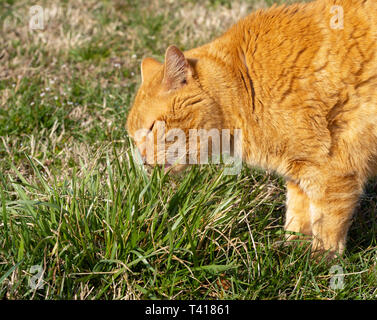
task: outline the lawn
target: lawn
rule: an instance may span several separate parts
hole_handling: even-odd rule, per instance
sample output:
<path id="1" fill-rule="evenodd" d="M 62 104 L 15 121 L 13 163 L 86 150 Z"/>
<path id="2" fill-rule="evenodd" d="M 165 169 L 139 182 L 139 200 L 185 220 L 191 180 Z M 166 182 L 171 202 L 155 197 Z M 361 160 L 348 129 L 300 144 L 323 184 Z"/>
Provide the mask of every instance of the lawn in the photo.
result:
<path id="1" fill-rule="evenodd" d="M 0 299 L 377 299 L 377 197 L 377 182 L 370 181 L 355 216 L 344 257 L 329 262 L 310 260 L 309 244 L 293 247 L 283 246 L 283 231 L 285 204 L 284 180 L 273 173 L 245 167 L 235 176 L 224 175 L 224 166 L 192 166 L 182 176 L 168 176 L 158 169 L 149 174 L 134 161 L 132 147 L 125 128 L 127 115 L 140 81 L 139 67 L 142 57 L 151 56 L 162 61 L 165 50 L 172 43 L 184 50 L 206 43 L 252 10 L 273 5 L 274 0 L 213 0 L 191 1 L 177 0 L 40 1 L 44 15 L 44 30 L 30 28 L 30 8 L 36 2 L 21 0 L 0 1 Z"/>

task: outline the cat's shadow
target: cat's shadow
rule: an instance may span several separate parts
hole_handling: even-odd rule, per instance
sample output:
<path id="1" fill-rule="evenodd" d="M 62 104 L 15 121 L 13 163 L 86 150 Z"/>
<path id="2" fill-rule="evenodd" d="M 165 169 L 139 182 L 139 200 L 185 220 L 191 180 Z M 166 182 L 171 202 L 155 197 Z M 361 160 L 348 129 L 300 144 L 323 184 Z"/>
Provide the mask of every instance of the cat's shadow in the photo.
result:
<path id="1" fill-rule="evenodd" d="M 369 181 L 365 188 L 364 193 L 355 212 L 348 236 L 347 249 L 348 253 L 356 253 L 367 249 L 377 245 L 377 179 Z"/>

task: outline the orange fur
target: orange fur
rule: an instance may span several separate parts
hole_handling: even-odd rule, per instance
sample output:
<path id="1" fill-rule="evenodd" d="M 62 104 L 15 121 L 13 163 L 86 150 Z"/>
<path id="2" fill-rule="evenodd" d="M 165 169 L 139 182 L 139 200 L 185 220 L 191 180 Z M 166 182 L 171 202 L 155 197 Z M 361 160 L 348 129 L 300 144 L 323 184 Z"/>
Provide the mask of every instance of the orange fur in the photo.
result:
<path id="1" fill-rule="evenodd" d="M 203 46 L 183 53 L 173 46 L 167 49 L 164 65 L 150 58 L 143 60 L 142 67 L 143 81 L 129 115 L 127 126 L 131 137 L 140 128 L 150 128 L 156 120 L 165 121 L 167 128 L 180 128 L 186 132 L 193 128 L 243 129 L 243 160 L 248 164 L 274 170 L 286 178 L 288 191 L 287 204 L 286 230 L 307 234 L 313 236 L 313 250 L 343 253 L 347 233 L 354 209 L 367 179 L 377 173 L 377 0 L 318 0 L 310 3 L 276 7 L 255 12 L 237 23 L 222 36 Z M 342 6 L 344 13 L 344 29 L 330 28 L 330 22 L 334 15 L 330 8 L 334 5 Z"/>

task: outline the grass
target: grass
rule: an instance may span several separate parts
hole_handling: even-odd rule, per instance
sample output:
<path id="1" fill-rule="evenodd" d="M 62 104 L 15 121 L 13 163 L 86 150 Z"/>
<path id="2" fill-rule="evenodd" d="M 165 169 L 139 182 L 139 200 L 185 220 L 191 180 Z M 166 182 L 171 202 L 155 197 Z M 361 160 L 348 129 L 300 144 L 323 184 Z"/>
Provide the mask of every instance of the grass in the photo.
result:
<path id="1" fill-rule="evenodd" d="M 282 245 L 285 203 L 284 181 L 273 174 L 244 167 L 238 176 L 224 176 L 222 167 L 211 166 L 193 167 L 180 177 L 165 176 L 158 168 L 148 175 L 133 159 L 132 146 L 125 130 L 126 117 L 140 79 L 139 64 L 142 57 L 151 55 L 161 60 L 167 45 L 174 43 L 184 49 L 205 43 L 252 10 L 279 1 L 200 1 L 106 1 L 41 1 L 46 13 L 46 30 L 29 30 L 27 16 L 32 2 L 20 0 L 0 2 L 2 47 L 0 53 L 0 298 L 13 299 L 377 299 L 376 242 L 376 197 L 377 185 L 374 180 L 368 185 L 351 230 L 347 250 L 343 257 L 332 262 L 310 260 L 308 245 L 290 248 Z M 344 289 L 332 289 L 330 268 L 335 265 L 342 268 L 344 275 Z M 30 286 L 30 281 L 38 278 L 32 266 L 40 266 L 43 289 Z"/>

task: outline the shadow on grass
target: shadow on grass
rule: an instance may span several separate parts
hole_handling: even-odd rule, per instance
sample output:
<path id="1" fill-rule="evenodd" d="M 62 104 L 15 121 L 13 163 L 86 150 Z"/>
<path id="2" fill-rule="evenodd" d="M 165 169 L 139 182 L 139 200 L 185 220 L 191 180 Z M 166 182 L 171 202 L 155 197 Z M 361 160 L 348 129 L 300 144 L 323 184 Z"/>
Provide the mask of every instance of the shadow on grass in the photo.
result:
<path id="1" fill-rule="evenodd" d="M 377 179 L 372 180 L 366 185 L 365 190 L 354 216 L 352 225 L 351 225 L 348 237 L 347 251 L 352 254 L 377 246 Z"/>

